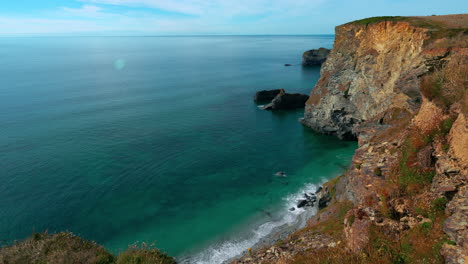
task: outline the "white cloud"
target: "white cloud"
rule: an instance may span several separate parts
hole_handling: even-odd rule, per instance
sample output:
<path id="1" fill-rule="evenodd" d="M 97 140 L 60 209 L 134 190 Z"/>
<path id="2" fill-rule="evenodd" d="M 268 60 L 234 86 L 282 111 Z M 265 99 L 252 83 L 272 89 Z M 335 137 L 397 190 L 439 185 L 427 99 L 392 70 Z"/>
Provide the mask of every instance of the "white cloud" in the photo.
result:
<path id="1" fill-rule="evenodd" d="M 105 14 L 101 12 L 103 8 L 93 5 L 85 5 L 80 8 L 74 8 L 62 7 L 62 13 L 66 14 L 67 15 L 77 16 L 88 17 L 95 17 L 102 16 Z"/>
<path id="2" fill-rule="evenodd" d="M 306 12 L 325 0 L 238 0 L 80 0 L 78 1 L 89 3 L 115 5 L 133 7 L 144 7 L 201 16 L 207 15 L 222 16 L 233 16 L 240 15 L 240 16 L 279 12 Z"/>
<path id="3" fill-rule="evenodd" d="M 290 21 L 302 15 L 309 15 L 314 8 L 324 0 L 265 0 L 157 0 L 78 0 L 85 4 L 79 8 L 61 7 L 39 17 L 0 17 L 0 35 L 13 34 L 63 34 L 103 32 L 120 33 L 126 34 L 130 32 L 148 34 L 253 34 L 273 34 L 278 25 L 283 25 L 286 19 Z M 160 14 L 141 9 L 134 9 L 130 7 L 143 7 L 195 15 L 186 17 Z M 109 8 L 105 4 L 122 6 L 131 8 L 120 8 L 118 13 L 115 8 Z M 243 18 L 249 17 L 241 23 L 234 22 L 236 18 Z"/>

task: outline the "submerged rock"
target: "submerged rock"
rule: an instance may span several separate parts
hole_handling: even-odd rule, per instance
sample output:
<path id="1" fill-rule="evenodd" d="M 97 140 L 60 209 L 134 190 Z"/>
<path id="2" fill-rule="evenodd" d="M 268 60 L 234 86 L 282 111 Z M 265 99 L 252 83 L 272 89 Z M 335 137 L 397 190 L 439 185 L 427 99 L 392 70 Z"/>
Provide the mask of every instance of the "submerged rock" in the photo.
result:
<path id="1" fill-rule="evenodd" d="M 319 49 L 315 49 L 304 52 L 302 58 L 302 65 L 305 66 L 310 66 L 321 65 L 327 58 L 330 52 L 330 50 L 325 48 L 321 48 Z"/>
<path id="2" fill-rule="evenodd" d="M 275 172 L 275 176 L 280 177 L 287 177 L 287 174 L 285 172 L 281 171 L 276 173 Z"/>
<path id="3" fill-rule="evenodd" d="M 291 109 L 304 108 L 305 104 L 309 97 L 308 95 L 296 93 L 295 94 L 291 94 L 287 93 L 283 90 L 281 90 L 281 92 L 268 104 L 263 107 L 264 110 L 282 110 Z"/>
<path id="4" fill-rule="evenodd" d="M 282 90 L 284 93 L 284 90 L 282 89 L 277 89 L 273 90 L 263 90 L 256 93 L 254 97 L 254 101 L 257 102 L 264 102 L 271 101 L 279 94 L 280 94 Z"/>

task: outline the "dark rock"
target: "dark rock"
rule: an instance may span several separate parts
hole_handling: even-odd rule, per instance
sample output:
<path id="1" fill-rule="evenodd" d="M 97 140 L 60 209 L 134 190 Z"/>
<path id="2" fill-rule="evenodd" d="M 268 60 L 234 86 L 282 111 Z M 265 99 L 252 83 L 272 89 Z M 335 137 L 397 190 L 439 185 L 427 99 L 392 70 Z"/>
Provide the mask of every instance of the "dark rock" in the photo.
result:
<path id="1" fill-rule="evenodd" d="M 309 195 L 306 193 L 304 193 L 304 196 L 307 201 L 312 204 L 316 202 L 317 198 L 314 194 Z"/>
<path id="2" fill-rule="evenodd" d="M 327 58 L 330 52 L 330 50 L 325 48 L 321 48 L 319 49 L 315 49 L 304 52 L 302 58 L 302 65 L 304 66 L 308 66 L 321 65 Z"/>
<path id="3" fill-rule="evenodd" d="M 332 198 L 328 190 L 328 188 L 323 188 L 317 193 L 318 205 L 319 210 L 324 208 L 328 206 L 332 199 Z"/>
<path id="4" fill-rule="evenodd" d="M 306 200 L 299 200 L 297 206 L 299 208 L 300 208 L 304 207 L 308 205 L 308 201 Z"/>
<path id="5" fill-rule="evenodd" d="M 319 201 L 319 210 L 324 208 L 328 206 L 331 200 L 331 197 L 330 196 L 326 196 L 322 198 Z"/>
<path id="6" fill-rule="evenodd" d="M 295 211 L 295 207 L 292 207 L 288 210 L 291 211 Z"/>
<path id="7" fill-rule="evenodd" d="M 315 193 L 316 194 L 317 194 L 322 191 L 323 187 L 322 189 L 322 186 L 320 186 Z"/>
<path id="8" fill-rule="evenodd" d="M 292 66 L 292 64 L 284 64 L 284 66 L 289 67 L 287 66 Z"/>
<path id="9" fill-rule="evenodd" d="M 264 102 L 271 101 L 279 94 L 283 91 L 284 93 L 284 90 L 282 89 L 276 89 L 274 90 L 265 90 L 257 92 L 254 97 L 254 101 L 257 102 Z"/>
<path id="10" fill-rule="evenodd" d="M 285 172 L 281 171 L 276 173 L 275 172 L 275 176 L 280 177 L 287 177 L 287 174 Z"/>
<path id="11" fill-rule="evenodd" d="M 295 93 L 297 94 L 293 94 L 285 93 L 283 89 L 271 102 L 271 103 L 263 107 L 264 110 L 284 110 L 291 109 L 304 108 L 305 104 L 309 97 L 308 95 L 301 94 Z"/>

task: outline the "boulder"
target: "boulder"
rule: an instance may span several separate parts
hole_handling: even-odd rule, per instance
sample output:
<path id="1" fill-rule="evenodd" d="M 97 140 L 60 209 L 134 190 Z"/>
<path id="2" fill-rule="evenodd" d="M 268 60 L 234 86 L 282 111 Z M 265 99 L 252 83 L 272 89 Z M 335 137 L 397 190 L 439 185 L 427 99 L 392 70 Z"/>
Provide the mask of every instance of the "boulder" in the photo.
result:
<path id="1" fill-rule="evenodd" d="M 272 101 L 275 97 L 283 91 L 284 93 L 284 90 L 282 89 L 276 89 L 274 90 L 263 90 L 256 93 L 254 97 L 254 101 L 257 102 L 268 102 Z"/>
<path id="2" fill-rule="evenodd" d="M 300 208 L 304 207 L 308 205 L 308 201 L 306 200 L 299 200 L 297 206 L 299 208 Z"/>
<path id="3" fill-rule="evenodd" d="M 287 67 L 292 66 L 292 64 L 285 64 L 283 65 Z"/>
<path id="4" fill-rule="evenodd" d="M 266 110 L 284 110 L 291 109 L 304 108 L 305 104 L 309 97 L 308 95 L 295 93 L 296 94 L 292 94 L 286 93 L 283 89 L 271 102 L 270 104 L 264 106 L 263 109 Z"/>
<path id="5" fill-rule="evenodd" d="M 321 65 L 327 58 L 330 52 L 330 50 L 325 48 L 318 48 L 320 49 L 315 49 L 304 52 L 302 58 L 302 65 L 305 66 L 312 66 Z"/>

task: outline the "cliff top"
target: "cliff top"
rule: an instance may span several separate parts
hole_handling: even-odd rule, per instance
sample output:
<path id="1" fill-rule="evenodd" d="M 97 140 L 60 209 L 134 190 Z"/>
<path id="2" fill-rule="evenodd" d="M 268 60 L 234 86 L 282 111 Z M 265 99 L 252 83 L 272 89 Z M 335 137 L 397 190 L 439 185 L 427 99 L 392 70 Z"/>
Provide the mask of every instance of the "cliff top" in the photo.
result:
<path id="1" fill-rule="evenodd" d="M 410 17 L 398 16 L 390 16 L 374 17 L 357 20 L 344 25 L 367 25 L 385 21 L 402 22 L 407 22 L 415 26 L 434 29 L 468 29 L 468 14 L 456 14 L 454 15 L 443 15 L 439 16 L 435 15 L 431 16 L 414 16 Z"/>

